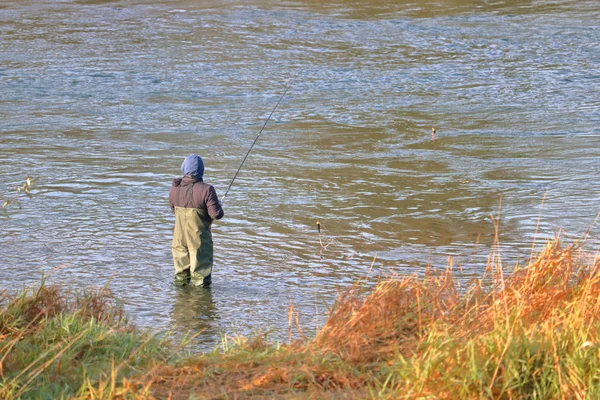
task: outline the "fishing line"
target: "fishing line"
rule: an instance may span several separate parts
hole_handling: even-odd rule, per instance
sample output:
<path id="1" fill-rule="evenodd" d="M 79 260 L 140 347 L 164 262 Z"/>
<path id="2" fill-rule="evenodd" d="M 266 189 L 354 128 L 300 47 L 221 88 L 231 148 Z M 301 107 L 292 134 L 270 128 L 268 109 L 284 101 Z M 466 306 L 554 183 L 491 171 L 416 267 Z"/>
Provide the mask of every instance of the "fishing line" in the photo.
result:
<path id="1" fill-rule="evenodd" d="M 228 193 L 246 160 L 253 148 L 263 131 L 269 121 L 279 105 L 282 100 L 297 78 L 298 74 L 288 83 L 284 92 L 280 97 L 278 101 L 266 120 L 263 125 L 258 134 L 254 140 L 236 172 L 233 177 L 231 182 L 221 200 L 221 204 L 223 204 Z"/>

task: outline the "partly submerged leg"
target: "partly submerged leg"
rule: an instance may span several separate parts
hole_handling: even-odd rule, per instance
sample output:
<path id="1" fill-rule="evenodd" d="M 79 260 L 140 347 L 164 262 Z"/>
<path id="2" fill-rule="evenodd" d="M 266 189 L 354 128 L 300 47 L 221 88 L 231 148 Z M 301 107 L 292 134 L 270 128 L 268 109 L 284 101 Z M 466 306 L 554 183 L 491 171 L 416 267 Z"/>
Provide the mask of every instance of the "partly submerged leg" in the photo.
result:
<path id="1" fill-rule="evenodd" d="M 190 257 L 187 248 L 177 247 L 172 247 L 173 258 L 174 262 L 175 269 L 174 282 L 177 285 L 184 285 L 189 283 L 191 274 L 190 271 Z"/>
<path id="2" fill-rule="evenodd" d="M 172 248 L 172 252 L 175 270 L 174 283 L 179 286 L 187 284 L 190 282 L 190 255 L 184 231 L 184 227 L 185 221 L 180 212 L 176 212 L 176 221 L 173 235 Z"/>
<path id="3" fill-rule="evenodd" d="M 200 234 L 199 241 L 194 244 L 194 248 L 190 250 L 190 261 L 191 283 L 196 286 L 201 286 L 205 287 L 211 285 L 211 277 L 213 261 L 213 248 L 212 235 L 209 230 L 205 229 Z"/>

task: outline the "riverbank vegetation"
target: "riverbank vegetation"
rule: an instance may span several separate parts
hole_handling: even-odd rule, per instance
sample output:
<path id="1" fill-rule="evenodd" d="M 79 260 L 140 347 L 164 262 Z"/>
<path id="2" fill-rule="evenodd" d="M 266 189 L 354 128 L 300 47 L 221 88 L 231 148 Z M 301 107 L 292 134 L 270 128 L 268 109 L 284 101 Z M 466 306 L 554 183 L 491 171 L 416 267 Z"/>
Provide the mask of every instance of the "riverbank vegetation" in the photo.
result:
<path id="1" fill-rule="evenodd" d="M 326 323 L 314 338 L 283 344 L 272 343 L 260 336 L 225 341 L 222 349 L 207 354 L 191 356 L 179 355 L 176 347 L 128 324 L 121 310 L 106 291 L 74 294 L 49 286 L 15 296 L 4 294 L 0 310 L 0 398 L 61 398 L 102 399 L 124 398 L 169 399 L 324 398 L 347 399 L 415 399 L 419 398 L 460 399 L 498 398 L 507 399 L 551 399 L 600 398 L 600 279 L 598 257 L 586 257 L 576 245 L 563 247 L 557 240 L 547 244 L 543 251 L 527 265 L 506 276 L 500 267 L 490 262 L 485 275 L 463 288 L 458 285 L 452 267 L 441 273 L 431 272 L 421 277 L 388 277 L 368 291 L 358 285 L 341 294 Z"/>

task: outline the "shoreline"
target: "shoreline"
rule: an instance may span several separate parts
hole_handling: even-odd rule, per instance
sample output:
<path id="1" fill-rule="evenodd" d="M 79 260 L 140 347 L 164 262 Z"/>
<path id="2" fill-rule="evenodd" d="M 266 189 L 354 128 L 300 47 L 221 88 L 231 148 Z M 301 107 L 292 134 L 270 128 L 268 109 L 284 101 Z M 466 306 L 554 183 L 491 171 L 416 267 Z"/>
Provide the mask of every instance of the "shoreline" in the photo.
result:
<path id="1" fill-rule="evenodd" d="M 481 285 L 485 276 L 475 280 L 467 291 L 458 290 L 455 280 L 458 271 L 432 272 L 423 277 L 388 277 L 368 291 L 358 284 L 341 294 L 325 324 L 314 337 L 292 341 L 286 344 L 271 342 L 266 336 L 223 338 L 220 349 L 198 355 L 185 351 L 193 336 L 176 343 L 132 325 L 107 288 L 82 293 L 43 284 L 38 288 L 15 295 L 3 293 L 0 308 L 0 397 L 7 398 L 137 399 L 290 398 L 467 398 L 592 397 L 600 391 L 596 374 L 600 367 L 600 277 L 597 273 L 600 264 L 596 258 L 585 264 L 576 245 L 563 246 L 556 240 L 548 243 L 545 248 L 529 265 L 505 276 L 501 269 L 489 264 L 486 274 L 495 282 L 489 286 Z M 289 318 L 290 334 L 295 327 L 292 309 Z"/>

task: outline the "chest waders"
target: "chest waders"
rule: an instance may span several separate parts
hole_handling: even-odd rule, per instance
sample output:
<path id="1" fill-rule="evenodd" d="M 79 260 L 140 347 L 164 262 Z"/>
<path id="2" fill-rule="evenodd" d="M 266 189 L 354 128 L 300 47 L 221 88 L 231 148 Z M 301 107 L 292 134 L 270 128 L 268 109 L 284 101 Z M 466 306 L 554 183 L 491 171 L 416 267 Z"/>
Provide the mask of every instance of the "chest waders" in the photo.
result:
<path id="1" fill-rule="evenodd" d="M 175 207 L 175 225 L 173 234 L 172 251 L 175 269 L 175 276 L 174 280 L 176 285 L 184 285 L 190 282 L 196 286 L 210 286 L 213 261 L 213 247 L 212 234 L 210 230 L 209 217 L 206 210 L 193 208 Z"/>

